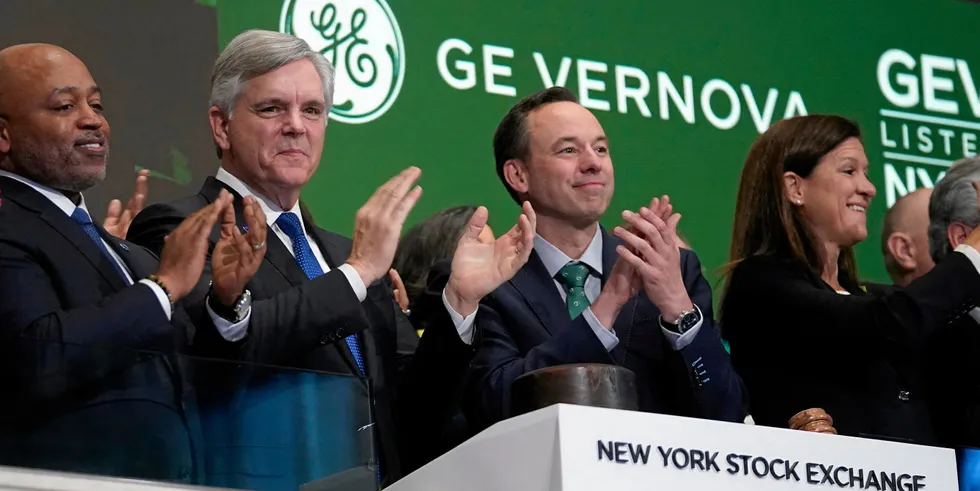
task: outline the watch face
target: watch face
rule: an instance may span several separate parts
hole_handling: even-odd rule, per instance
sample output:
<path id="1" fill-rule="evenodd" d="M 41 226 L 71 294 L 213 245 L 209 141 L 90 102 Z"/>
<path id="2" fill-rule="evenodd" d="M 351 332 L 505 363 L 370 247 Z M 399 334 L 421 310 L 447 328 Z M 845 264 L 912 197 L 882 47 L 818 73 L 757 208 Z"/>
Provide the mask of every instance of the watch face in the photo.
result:
<path id="1" fill-rule="evenodd" d="M 700 319 L 699 313 L 695 309 L 695 311 L 690 312 L 683 316 L 678 325 L 680 331 L 683 333 L 695 326 Z"/>

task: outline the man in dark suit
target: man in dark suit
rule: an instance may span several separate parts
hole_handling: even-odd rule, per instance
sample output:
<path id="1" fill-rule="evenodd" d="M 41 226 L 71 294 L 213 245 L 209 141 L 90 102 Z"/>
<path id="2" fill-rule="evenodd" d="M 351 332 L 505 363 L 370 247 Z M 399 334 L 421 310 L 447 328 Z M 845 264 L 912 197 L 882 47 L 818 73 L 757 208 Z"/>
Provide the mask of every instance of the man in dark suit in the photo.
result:
<path id="1" fill-rule="evenodd" d="M 446 308 L 433 314 L 415 351 L 412 343 L 401 343 L 401 336 L 415 337 L 414 329 L 394 301 L 387 277 L 404 220 L 422 192 L 415 184 L 422 171 L 410 167 L 381 187 L 357 213 L 353 240 L 315 226 L 299 201 L 300 192 L 318 167 L 333 94 L 333 70 L 329 62 L 300 39 L 276 32 L 248 31 L 232 41 L 216 61 L 212 79 L 212 105 L 209 116 L 222 165 L 195 196 L 145 209 L 130 226 L 129 239 L 157 250 L 168 232 L 188 214 L 213 201 L 221 189 L 233 193 L 237 211 L 241 197 L 256 196 L 269 223 L 268 252 L 257 274 L 247 285 L 254 301 L 248 330 L 198 330 L 196 348 L 215 356 L 350 375 L 370 381 L 374 426 L 381 450 L 377 452 L 382 482 L 388 485 L 420 462 L 411 460 L 425 454 L 429 433 L 443 426 L 434 415 L 448 416 L 472 355 L 476 329 L 456 330 Z M 229 408 L 227 422 L 241 428 L 239 440 L 227 444 L 220 476 L 211 484 L 249 488 L 290 487 L 339 469 L 327 459 L 315 460 L 307 445 L 318 436 L 290 437 L 304 434 L 301 421 L 280 412 L 259 413 L 245 403 Z M 488 218 L 485 207 L 475 213 L 457 249 L 452 275 L 441 290 L 442 302 L 462 312 L 511 276 L 527 260 L 533 235 L 533 214 L 528 206 L 516 226 L 493 244 L 481 244 L 476 238 Z M 236 318 L 239 284 L 216 270 L 206 271 L 191 298 L 193 305 Z M 274 384 L 264 378 L 237 379 L 245 387 L 238 399 L 246 402 Z M 304 405 L 303 416 L 322 423 L 327 406 Z M 342 453 L 347 442 L 332 441 L 325 444 Z M 310 462 L 309 466 L 294 473 L 295 462 Z"/>
<path id="2" fill-rule="evenodd" d="M 0 51 L 0 187 L 4 197 L 0 212 L 0 355 L 0 391 L 0 464 L 190 482 L 201 469 L 195 459 L 194 398 L 178 360 L 167 354 L 184 350 L 193 326 L 176 302 L 184 297 L 198 280 L 206 261 L 208 233 L 232 200 L 225 194 L 180 225 L 172 233 L 160 260 L 143 248 L 117 238 L 91 221 L 82 193 L 104 179 L 111 131 L 102 113 L 101 93 L 84 64 L 70 53 L 54 45 L 17 45 Z M 219 259 L 237 263 L 224 242 Z M 237 274 L 248 276 L 255 271 L 237 270 Z"/>
<path id="3" fill-rule="evenodd" d="M 677 247 L 675 227 L 680 216 L 671 214 L 668 200 L 656 200 L 638 213 L 622 212 L 629 227 L 617 227 L 611 236 L 598 223 L 613 195 L 614 179 L 607 138 L 595 117 L 565 88 L 554 87 L 532 95 L 517 103 L 500 122 L 493 140 L 498 174 L 514 200 L 531 202 L 538 216 L 534 250 L 527 264 L 513 278 L 484 299 L 478 311 L 462 322 L 480 324 L 484 337 L 473 365 L 466 403 L 468 421 L 485 427 L 511 415 L 511 383 L 523 374 L 536 369 L 563 364 L 598 363 L 622 365 L 636 373 L 640 410 L 731 421 L 742 421 L 742 389 L 712 319 L 711 293 L 694 252 Z"/>
<path id="4" fill-rule="evenodd" d="M 980 368 L 980 307 L 970 310 L 964 309 L 951 316 L 947 325 L 937 331 L 934 339 L 930 340 L 925 361 L 929 392 L 929 402 L 937 439 L 941 445 L 980 447 L 980 384 L 975 375 Z M 936 183 L 928 203 L 928 246 L 932 261 L 938 263 L 956 250 L 967 255 L 980 271 L 980 257 L 970 247 L 960 247 L 980 224 L 980 157 L 961 159 L 953 163 L 943 178 Z"/>

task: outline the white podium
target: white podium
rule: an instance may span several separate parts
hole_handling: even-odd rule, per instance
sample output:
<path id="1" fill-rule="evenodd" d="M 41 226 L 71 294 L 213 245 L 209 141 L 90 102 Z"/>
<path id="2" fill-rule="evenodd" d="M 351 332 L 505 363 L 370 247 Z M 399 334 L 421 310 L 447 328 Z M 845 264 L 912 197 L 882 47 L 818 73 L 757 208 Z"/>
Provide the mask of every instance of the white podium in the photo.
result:
<path id="1" fill-rule="evenodd" d="M 501 491 L 670 490 L 699 491 L 796 491 L 838 489 L 905 491 L 957 491 L 955 451 L 948 449 L 671 416 L 569 405 L 557 405 L 498 423 L 386 489 L 392 491 L 485 490 Z"/>

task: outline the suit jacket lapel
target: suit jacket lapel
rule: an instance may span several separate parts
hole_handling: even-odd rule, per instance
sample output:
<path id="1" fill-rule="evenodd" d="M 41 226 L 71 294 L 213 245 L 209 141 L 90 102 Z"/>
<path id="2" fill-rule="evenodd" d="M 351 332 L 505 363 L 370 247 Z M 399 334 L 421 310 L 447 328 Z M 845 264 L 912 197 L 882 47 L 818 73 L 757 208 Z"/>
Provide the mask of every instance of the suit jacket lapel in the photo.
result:
<path id="1" fill-rule="evenodd" d="M 62 236 L 84 257 L 115 290 L 121 290 L 127 286 L 124 279 L 112 263 L 112 259 L 102 252 L 81 226 L 69 217 L 52 202 L 29 186 L 12 179 L 0 178 L 3 182 L 2 186 L 4 198 L 13 200 L 22 206 L 37 213 L 41 219 Z"/>
<path id="2" fill-rule="evenodd" d="M 144 251 L 138 246 L 113 236 L 99 226 L 100 233 L 103 239 L 123 262 L 125 266 L 129 271 L 134 282 L 137 282 L 155 272 L 155 266 L 146 261 L 148 253 L 139 254 Z"/>
<path id="3" fill-rule="evenodd" d="M 294 258 L 272 229 L 272 224 L 267 224 L 267 248 L 264 260 L 274 268 L 294 286 L 300 285 L 309 279 L 296 262 Z M 243 212 L 244 205 L 242 196 L 233 189 L 210 175 L 202 186 L 200 193 L 208 203 L 214 203 L 223 188 L 233 195 L 236 223 L 241 230 L 247 230 L 247 225 Z M 215 245 L 220 239 L 220 227 L 215 227 L 210 240 Z"/>
<path id="4" fill-rule="evenodd" d="M 513 287 L 521 294 L 544 327 L 550 334 L 554 335 L 571 323 L 567 308 L 546 268 L 537 253 L 532 251 L 527 264 L 517 272 L 510 282 Z"/>
<path id="5" fill-rule="evenodd" d="M 310 280 L 306 274 L 297 263 L 294 257 L 282 242 L 275 234 L 270 225 L 267 231 L 267 247 L 264 260 L 271 265 L 294 286 L 298 286 Z"/>
<path id="6" fill-rule="evenodd" d="M 327 263 L 332 269 L 344 264 L 351 251 L 330 238 L 327 232 L 315 225 L 310 214 L 303 212 L 303 221 L 307 235 L 314 240 L 322 252 Z"/>

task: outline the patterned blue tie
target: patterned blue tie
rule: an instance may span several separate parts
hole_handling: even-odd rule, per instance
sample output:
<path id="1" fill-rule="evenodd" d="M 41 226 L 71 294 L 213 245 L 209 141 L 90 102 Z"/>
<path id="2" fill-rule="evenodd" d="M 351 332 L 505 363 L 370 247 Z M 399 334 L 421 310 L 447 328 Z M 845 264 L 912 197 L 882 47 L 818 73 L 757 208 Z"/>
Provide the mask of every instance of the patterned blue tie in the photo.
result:
<path id="1" fill-rule="evenodd" d="M 323 275 L 323 271 L 313 253 L 305 234 L 301 228 L 298 216 L 291 212 L 281 213 L 275 223 L 292 240 L 295 260 L 310 280 Z M 365 365 L 356 335 L 350 335 L 345 339 L 362 374 L 365 372 Z"/>
<path id="2" fill-rule="evenodd" d="M 120 265 L 109 253 L 97 228 L 86 211 L 80 207 L 76 207 L 71 216 L 72 219 L 81 226 L 86 233 L 93 241 L 98 248 L 114 267 L 123 279 L 127 277 L 122 270 Z"/>

